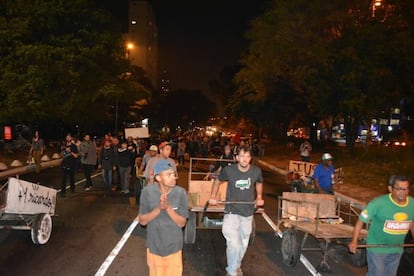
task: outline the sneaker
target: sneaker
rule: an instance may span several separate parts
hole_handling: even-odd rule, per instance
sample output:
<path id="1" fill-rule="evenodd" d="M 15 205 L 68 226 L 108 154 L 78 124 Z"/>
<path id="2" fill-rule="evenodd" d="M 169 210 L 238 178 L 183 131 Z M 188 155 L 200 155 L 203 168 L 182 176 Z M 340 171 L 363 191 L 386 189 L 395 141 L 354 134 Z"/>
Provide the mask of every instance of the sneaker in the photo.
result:
<path id="1" fill-rule="evenodd" d="M 91 189 L 90 187 L 87 187 L 83 190 L 88 191 L 92 190 Z"/>

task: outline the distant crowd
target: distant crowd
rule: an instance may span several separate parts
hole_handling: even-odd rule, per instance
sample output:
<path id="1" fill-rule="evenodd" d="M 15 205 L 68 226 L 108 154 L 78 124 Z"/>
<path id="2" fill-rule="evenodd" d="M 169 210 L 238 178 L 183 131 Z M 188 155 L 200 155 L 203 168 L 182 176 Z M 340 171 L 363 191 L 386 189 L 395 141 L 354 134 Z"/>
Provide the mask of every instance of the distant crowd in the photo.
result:
<path id="1" fill-rule="evenodd" d="M 173 159 L 177 166 L 183 166 L 190 157 L 213 158 L 219 158 L 224 152 L 225 146 L 230 147 L 231 152 L 235 155 L 239 146 L 244 145 L 251 147 L 254 160 L 263 155 L 264 151 L 263 145 L 258 139 L 250 138 L 242 138 L 237 135 L 232 136 L 206 135 L 203 131 L 194 130 L 175 134 L 156 134 L 148 138 L 130 137 L 125 137 L 123 133 L 116 135 L 109 133 L 100 138 L 87 133 L 79 137 L 68 134 L 61 143 L 62 169 L 62 190 L 61 195 L 65 197 L 65 190 L 67 180 L 69 178 L 70 190 L 74 192 L 74 177 L 76 172 L 82 170 L 86 179 L 84 190 L 88 191 L 92 189 L 92 183 L 91 174 L 98 169 L 102 171 L 106 188 L 113 191 L 118 190 L 125 194 L 129 194 L 130 179 L 144 174 L 146 165 L 149 158 L 164 155 L 164 157 Z M 34 163 L 40 163 L 40 157 L 43 150 L 43 140 L 37 130 L 33 139 L 30 153 L 34 158 Z M 160 145 L 166 141 L 171 148 L 168 152 L 161 152 Z"/>

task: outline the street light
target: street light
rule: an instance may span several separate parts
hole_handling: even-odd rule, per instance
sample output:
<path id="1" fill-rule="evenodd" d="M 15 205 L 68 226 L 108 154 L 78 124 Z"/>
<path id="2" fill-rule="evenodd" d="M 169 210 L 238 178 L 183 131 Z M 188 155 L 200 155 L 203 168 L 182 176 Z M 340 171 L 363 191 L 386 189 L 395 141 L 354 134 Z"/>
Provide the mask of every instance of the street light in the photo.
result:
<path id="1" fill-rule="evenodd" d="M 132 42 L 128 42 L 126 45 L 126 60 L 129 60 L 130 52 L 130 51 L 134 49 L 134 44 Z"/>

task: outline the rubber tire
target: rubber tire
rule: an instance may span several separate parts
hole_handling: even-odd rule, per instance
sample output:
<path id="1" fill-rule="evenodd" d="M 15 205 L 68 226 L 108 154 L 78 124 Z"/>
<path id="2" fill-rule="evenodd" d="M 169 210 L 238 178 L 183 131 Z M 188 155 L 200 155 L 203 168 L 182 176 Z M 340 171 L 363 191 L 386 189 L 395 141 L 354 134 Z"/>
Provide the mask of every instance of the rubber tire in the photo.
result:
<path id="1" fill-rule="evenodd" d="M 249 245 L 252 245 L 254 242 L 256 234 L 256 225 L 255 220 L 253 217 L 252 224 L 252 229 L 249 239 Z"/>
<path id="2" fill-rule="evenodd" d="M 350 254 L 350 261 L 353 266 L 358 267 L 364 267 L 367 265 L 366 254 L 366 249 L 360 248 L 356 250 L 357 251 L 353 254 Z"/>
<path id="3" fill-rule="evenodd" d="M 51 214 L 44 213 L 40 213 L 42 214 L 37 214 L 34 219 L 31 229 L 31 238 L 33 243 L 38 245 L 42 245 L 47 243 L 51 235 L 53 226 L 52 219 L 50 215 Z"/>
<path id="4" fill-rule="evenodd" d="M 301 252 L 300 243 L 298 239 L 296 231 L 295 231 L 291 229 L 288 229 L 283 232 L 281 247 L 281 250 L 283 259 L 283 263 L 287 265 L 288 266 L 293 267 L 296 265 L 300 258 Z"/>
<path id="5" fill-rule="evenodd" d="M 188 216 L 188 220 L 184 228 L 184 243 L 187 244 L 194 244 L 196 239 L 196 213 L 191 211 L 189 211 Z"/>

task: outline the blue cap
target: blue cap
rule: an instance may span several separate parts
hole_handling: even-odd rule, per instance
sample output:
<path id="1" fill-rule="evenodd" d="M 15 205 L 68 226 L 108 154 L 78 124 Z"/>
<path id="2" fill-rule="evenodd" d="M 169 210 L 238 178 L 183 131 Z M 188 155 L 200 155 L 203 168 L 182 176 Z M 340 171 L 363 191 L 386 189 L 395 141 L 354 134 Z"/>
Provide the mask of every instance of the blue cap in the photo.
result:
<path id="1" fill-rule="evenodd" d="M 156 175 L 162 172 L 167 170 L 172 169 L 172 167 L 170 163 L 167 160 L 163 159 L 158 161 L 157 161 L 155 165 L 154 166 L 154 175 Z"/>

